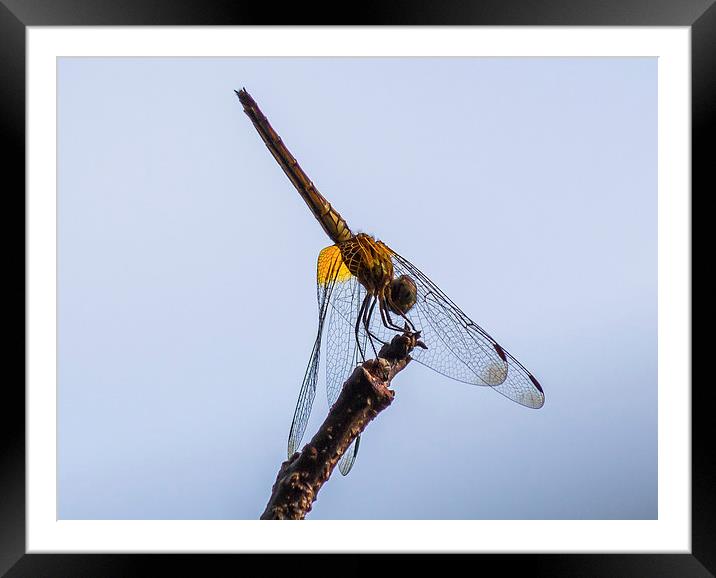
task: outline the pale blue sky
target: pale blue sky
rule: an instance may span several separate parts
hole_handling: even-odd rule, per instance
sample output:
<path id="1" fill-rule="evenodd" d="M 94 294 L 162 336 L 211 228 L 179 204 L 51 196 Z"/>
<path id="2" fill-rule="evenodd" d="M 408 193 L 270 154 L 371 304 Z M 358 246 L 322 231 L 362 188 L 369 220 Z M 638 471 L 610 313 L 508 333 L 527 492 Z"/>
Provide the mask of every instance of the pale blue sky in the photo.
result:
<path id="1" fill-rule="evenodd" d="M 544 387 L 547 402 L 540 411 L 526 409 L 488 389 L 455 382 L 414 363 L 395 380 L 396 400 L 366 431 L 354 470 L 345 478 L 336 473 L 321 491 L 310 517 L 340 519 L 628 519 L 657 517 L 657 124 L 657 59 L 637 58 L 184 59 L 62 58 L 58 60 L 58 493 L 60 518 L 253 519 L 263 511 L 282 460 L 294 406 L 316 332 L 315 263 L 319 250 L 330 243 L 243 113 L 233 90 L 246 86 L 314 182 L 354 229 L 375 234 L 426 272 L 460 307 L 532 371 Z M 307 440 L 327 412 L 322 374 Z"/>

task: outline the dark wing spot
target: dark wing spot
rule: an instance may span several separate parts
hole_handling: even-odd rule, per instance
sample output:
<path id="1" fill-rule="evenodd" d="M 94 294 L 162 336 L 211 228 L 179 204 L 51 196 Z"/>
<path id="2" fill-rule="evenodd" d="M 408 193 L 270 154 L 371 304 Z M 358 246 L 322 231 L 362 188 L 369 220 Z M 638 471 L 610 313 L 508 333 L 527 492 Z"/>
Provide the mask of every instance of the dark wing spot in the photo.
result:
<path id="1" fill-rule="evenodd" d="M 528 374 L 530 379 L 538 390 L 542 393 L 543 393 L 543 390 L 541 386 L 537 380 L 535 379 L 533 375 L 529 374 Z"/>
<path id="2" fill-rule="evenodd" d="M 500 357 L 502 360 L 506 362 L 506 355 L 504 351 L 500 345 L 494 342 L 493 346 L 497 353 Z"/>

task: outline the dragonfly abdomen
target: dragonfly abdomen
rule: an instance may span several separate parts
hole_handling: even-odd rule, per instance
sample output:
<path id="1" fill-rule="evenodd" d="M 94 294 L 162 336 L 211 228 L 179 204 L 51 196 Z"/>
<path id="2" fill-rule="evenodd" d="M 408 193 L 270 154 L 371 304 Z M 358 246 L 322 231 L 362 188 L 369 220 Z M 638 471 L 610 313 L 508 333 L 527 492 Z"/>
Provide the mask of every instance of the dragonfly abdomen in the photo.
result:
<path id="1" fill-rule="evenodd" d="M 299 192 L 327 234 L 336 244 L 350 239 L 353 235 L 346 222 L 341 216 L 321 194 L 312 185 L 306 189 L 305 193 L 299 188 Z"/>
<path id="2" fill-rule="evenodd" d="M 246 114 L 250 119 L 267 147 L 306 203 L 327 234 L 334 243 L 346 242 L 354 236 L 344 219 L 319 192 L 282 141 L 254 100 L 245 89 L 236 92 Z"/>

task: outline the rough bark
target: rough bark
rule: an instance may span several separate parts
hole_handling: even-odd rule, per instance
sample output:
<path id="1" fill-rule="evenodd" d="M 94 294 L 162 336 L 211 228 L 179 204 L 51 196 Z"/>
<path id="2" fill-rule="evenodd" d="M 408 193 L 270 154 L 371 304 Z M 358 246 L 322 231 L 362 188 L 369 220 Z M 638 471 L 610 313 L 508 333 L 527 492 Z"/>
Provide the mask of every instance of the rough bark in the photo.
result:
<path id="1" fill-rule="evenodd" d="M 268 503 L 260 519 L 303 519 L 311 509 L 321 487 L 328 479 L 341 457 L 353 441 L 377 415 L 391 404 L 395 392 L 389 389 L 391 381 L 396 374 L 406 367 L 410 360 L 410 353 L 415 346 L 425 347 L 418 339 L 420 334 L 406 333 L 394 337 L 390 343 L 383 346 L 376 359 L 369 360 L 358 366 L 344 384 L 340 395 L 319 430 L 305 447 L 282 463 Z"/>

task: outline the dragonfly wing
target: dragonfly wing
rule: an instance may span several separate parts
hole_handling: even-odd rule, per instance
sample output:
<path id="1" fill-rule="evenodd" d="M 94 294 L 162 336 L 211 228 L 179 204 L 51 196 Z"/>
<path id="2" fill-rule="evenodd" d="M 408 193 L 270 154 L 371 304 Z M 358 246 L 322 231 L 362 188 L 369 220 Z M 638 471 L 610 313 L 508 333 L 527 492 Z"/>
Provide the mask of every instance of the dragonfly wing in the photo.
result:
<path id="1" fill-rule="evenodd" d="M 356 341 L 355 328 L 360 308 L 366 292 L 355 276 L 335 286 L 330 301 L 326 334 L 326 389 L 329 408 L 333 406 L 340 394 L 343 385 L 357 365 L 362 362 Z M 347 475 L 351 469 L 356 457 L 360 438 L 358 437 L 345 452 L 339 462 L 339 469 L 343 475 Z M 367 345 L 367 336 L 360 325 L 359 330 L 359 336 L 364 352 Z"/>
<path id="2" fill-rule="evenodd" d="M 297 451 L 303 437 L 308 422 L 315 397 L 319 363 L 321 335 L 320 320 L 319 322 L 319 329 L 300 391 L 293 418 L 289 436 L 287 453 L 289 458 Z"/>
<path id="3" fill-rule="evenodd" d="M 339 249 L 334 245 L 323 249 L 319 255 L 317 267 L 317 292 L 319 316 L 317 336 L 312 351 L 300 391 L 289 435 L 288 446 L 288 456 L 291 457 L 297 449 L 303 437 L 308 422 L 315 397 L 319 366 L 321 344 L 326 316 L 331 298 L 335 289 L 344 285 L 352 277 L 342 260 Z"/>
<path id="4" fill-rule="evenodd" d="M 507 376 L 504 382 L 498 386 L 494 386 L 494 389 L 503 395 L 527 407 L 538 409 L 544 405 L 545 396 L 541 386 L 534 376 L 517 360 L 507 351 L 503 350 L 506 354 L 508 366 L 508 371 Z"/>
<path id="5" fill-rule="evenodd" d="M 351 276 L 347 281 L 336 285 L 332 295 L 327 313 L 326 340 L 326 385 L 327 397 L 329 408 L 335 403 L 341 391 L 343 384 L 360 361 L 355 332 L 355 328 L 360 308 L 366 292 L 355 276 Z M 358 337 L 362 339 L 365 352 L 365 337 L 362 332 Z"/>
<path id="6" fill-rule="evenodd" d="M 533 408 L 540 408 L 544 402 L 544 394 L 539 383 L 521 364 L 463 312 L 423 273 L 409 261 L 393 251 L 393 263 L 396 275 L 410 275 L 417 287 L 417 302 L 406 314 L 422 333 L 422 338 L 429 349 L 415 349 L 412 354 L 415 360 L 451 378 L 468 383 L 489 386 L 519 404 Z"/>
<path id="7" fill-rule="evenodd" d="M 339 470 L 342 475 L 346 476 L 351 470 L 356 459 L 360 442 L 360 434 L 351 444 L 348 449 L 341 458 L 339 462 Z"/>

